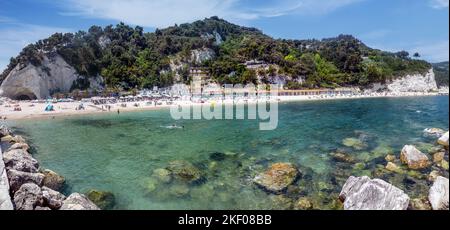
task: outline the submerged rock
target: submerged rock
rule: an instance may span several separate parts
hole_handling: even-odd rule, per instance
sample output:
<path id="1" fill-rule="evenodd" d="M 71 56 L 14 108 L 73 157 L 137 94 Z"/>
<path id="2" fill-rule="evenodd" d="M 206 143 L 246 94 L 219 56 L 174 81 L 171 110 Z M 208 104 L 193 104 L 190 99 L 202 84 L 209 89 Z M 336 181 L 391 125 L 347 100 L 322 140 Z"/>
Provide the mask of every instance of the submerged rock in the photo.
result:
<path id="1" fill-rule="evenodd" d="M 110 192 L 94 190 L 89 190 L 86 195 L 88 199 L 98 206 L 99 208 L 103 210 L 106 209 L 106 210 L 111 209 L 115 206 L 115 198 L 114 194 Z"/>
<path id="2" fill-rule="evenodd" d="M 430 202 L 433 209 L 434 210 L 449 210 L 449 179 L 439 176 L 438 176 L 430 189 L 428 198 Z"/>
<path id="3" fill-rule="evenodd" d="M 385 168 L 390 171 L 392 172 L 399 173 L 404 173 L 404 171 L 398 166 L 394 163 L 390 162 L 388 162 Z"/>
<path id="4" fill-rule="evenodd" d="M 225 160 L 227 155 L 224 153 L 218 152 L 214 152 L 210 154 L 210 159 L 216 161 L 220 161 L 218 162 Z"/>
<path id="5" fill-rule="evenodd" d="M 283 195 L 273 195 L 270 197 L 272 204 L 271 210 L 291 210 L 293 206 L 293 200 Z"/>
<path id="6" fill-rule="evenodd" d="M 33 158 L 30 154 L 22 149 L 14 149 L 3 154 L 4 162 L 7 168 L 25 172 L 29 172 L 34 173 L 38 172 L 39 166 L 39 164 L 37 160 Z"/>
<path id="7" fill-rule="evenodd" d="M 313 205 L 311 201 L 307 198 L 300 198 L 294 205 L 294 209 L 297 210 L 309 210 L 313 209 Z"/>
<path id="8" fill-rule="evenodd" d="M 10 185 L 10 189 L 12 193 L 16 192 L 23 184 L 29 183 L 33 183 L 39 186 L 41 186 L 43 182 L 44 176 L 43 174 L 39 173 L 31 173 L 19 171 L 12 169 L 11 169 L 7 171 L 7 173 Z"/>
<path id="9" fill-rule="evenodd" d="M 271 192 L 277 193 L 284 190 L 295 181 L 299 173 L 298 169 L 292 164 L 288 163 L 276 163 L 271 165 L 271 167 L 266 171 L 257 175 L 253 180 L 257 185 Z"/>
<path id="10" fill-rule="evenodd" d="M 428 157 L 413 146 L 411 145 L 405 145 L 401 152 L 400 159 L 402 163 L 407 164 L 409 168 L 414 169 L 420 169 L 425 168 L 429 166 L 429 161 Z"/>
<path id="11" fill-rule="evenodd" d="M 442 136 L 445 132 L 444 130 L 437 128 L 428 128 L 423 131 L 424 135 L 424 136 L 429 137 L 434 137 L 438 138 Z"/>
<path id="12" fill-rule="evenodd" d="M 65 196 L 59 192 L 52 189 L 44 186 L 43 188 L 42 186 L 42 191 L 44 202 L 45 205 L 54 210 L 57 210 L 62 206 L 63 202 L 66 198 L 66 196 Z"/>
<path id="13" fill-rule="evenodd" d="M 357 138 L 348 138 L 344 139 L 343 142 L 342 142 L 344 146 L 354 148 L 356 150 L 362 150 L 368 147 L 367 146 L 362 140 L 361 140 Z"/>
<path id="14" fill-rule="evenodd" d="M 347 181 L 343 187 L 339 197 L 344 203 L 344 209 L 347 210 L 406 210 L 408 207 L 410 199 L 402 190 L 380 179 L 371 179 L 368 177 L 355 177 L 351 176 Z"/>
<path id="15" fill-rule="evenodd" d="M 190 191 L 189 187 L 185 184 L 177 184 L 170 186 L 169 191 L 170 194 L 176 197 L 183 197 L 189 194 Z"/>
<path id="16" fill-rule="evenodd" d="M 449 165 L 448 161 L 444 160 L 442 160 L 439 164 L 443 169 L 448 171 L 449 169 Z"/>
<path id="17" fill-rule="evenodd" d="M 390 154 L 386 156 L 385 159 L 387 162 L 394 162 L 396 159 L 395 155 L 392 155 Z"/>
<path id="18" fill-rule="evenodd" d="M 449 144 L 449 132 L 447 132 L 439 138 L 437 142 L 439 142 L 437 143 L 447 148 L 448 150 Z"/>
<path id="19" fill-rule="evenodd" d="M 190 162 L 177 160 L 177 161 L 170 162 L 168 167 L 167 168 L 172 174 L 176 180 L 177 179 L 187 182 L 194 182 L 198 181 L 202 178 L 202 174 L 200 170 L 192 164 Z"/>
<path id="20" fill-rule="evenodd" d="M 433 170 L 428 176 L 428 180 L 432 182 L 434 182 L 437 178 L 437 177 L 441 176 L 439 172 L 440 171 Z"/>
<path id="21" fill-rule="evenodd" d="M 65 178 L 62 176 L 51 170 L 47 169 L 46 169 L 41 173 L 45 175 L 44 176 L 43 185 L 47 187 L 57 191 L 61 190 L 65 182 Z"/>
<path id="22" fill-rule="evenodd" d="M 340 162 L 351 163 L 355 163 L 356 161 L 353 157 L 346 153 L 338 152 L 334 153 L 331 153 L 332 158 L 336 161 Z"/>
<path id="23" fill-rule="evenodd" d="M 159 169 L 155 169 L 153 172 L 153 177 L 160 181 L 164 183 L 170 183 L 172 179 L 171 173 L 170 171 L 166 169 L 161 168 Z"/>
<path id="24" fill-rule="evenodd" d="M 432 208 L 430 203 L 427 198 L 415 198 L 417 199 L 412 199 L 410 202 L 409 208 L 407 209 L 414 210 L 431 210 Z"/>
<path id="25" fill-rule="evenodd" d="M 33 210 L 37 206 L 42 206 L 43 204 L 43 195 L 40 187 L 33 183 L 27 183 L 25 184 L 24 184 L 15 192 L 14 197 L 14 202 L 16 210 Z"/>
<path id="26" fill-rule="evenodd" d="M 77 193 L 73 193 L 65 200 L 64 200 L 63 204 L 60 209 L 61 210 L 100 210 L 96 205 L 85 196 L 81 194 Z"/>

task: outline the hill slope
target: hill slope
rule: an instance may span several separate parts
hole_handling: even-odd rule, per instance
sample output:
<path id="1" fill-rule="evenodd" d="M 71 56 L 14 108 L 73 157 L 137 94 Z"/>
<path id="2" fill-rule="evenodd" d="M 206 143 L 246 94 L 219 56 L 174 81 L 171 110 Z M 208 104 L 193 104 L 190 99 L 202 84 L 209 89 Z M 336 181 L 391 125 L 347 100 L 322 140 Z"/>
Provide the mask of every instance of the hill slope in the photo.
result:
<path id="1" fill-rule="evenodd" d="M 436 75 L 436 81 L 439 87 L 440 86 L 449 86 L 449 63 L 448 61 L 446 62 L 434 63 L 433 65 L 434 71 Z"/>
<path id="2" fill-rule="evenodd" d="M 273 39 L 256 29 L 238 26 L 216 17 L 211 17 L 194 23 L 178 25 L 164 29 L 159 29 L 152 33 L 144 33 L 142 27 L 133 28 L 122 23 L 104 28 L 93 26 L 87 32 L 81 31 L 74 34 L 70 33 L 63 34 L 57 33 L 46 39 L 25 47 L 18 57 L 12 58 L 8 67 L 0 76 L 1 83 L 15 67 L 31 64 L 39 67 L 48 55 L 60 55 L 82 77 L 73 84 L 72 89 L 85 89 L 89 87 L 91 78 L 102 76 L 108 88 L 129 89 L 171 85 L 175 82 L 189 83 L 189 68 L 194 67 L 202 67 L 210 73 L 213 80 L 219 83 L 244 83 L 273 82 L 275 77 L 284 81 L 289 88 L 302 88 L 352 86 L 363 86 L 376 82 L 383 82 L 403 75 L 415 73 L 426 73 L 431 65 L 424 61 L 411 59 L 407 52 L 390 53 L 370 48 L 350 35 L 341 35 L 335 38 L 319 40 L 289 40 Z M 247 68 L 243 63 L 252 60 L 257 60 L 266 64 L 266 68 L 256 69 Z"/>

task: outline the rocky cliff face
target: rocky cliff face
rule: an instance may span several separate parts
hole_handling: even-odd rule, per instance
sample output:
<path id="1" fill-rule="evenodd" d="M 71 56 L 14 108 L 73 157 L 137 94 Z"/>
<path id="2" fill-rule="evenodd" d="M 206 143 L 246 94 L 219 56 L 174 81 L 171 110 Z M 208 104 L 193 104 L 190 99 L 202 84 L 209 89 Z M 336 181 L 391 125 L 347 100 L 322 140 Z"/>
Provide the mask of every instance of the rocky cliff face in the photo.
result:
<path id="1" fill-rule="evenodd" d="M 35 66 L 31 64 L 23 65 L 19 64 L 11 71 L 5 79 L 0 87 L 0 95 L 14 99 L 41 99 L 48 98 L 53 93 L 58 92 L 65 93 L 69 92 L 74 82 L 81 77 L 74 68 L 67 63 L 59 54 L 48 54 L 45 55 L 41 66 Z"/>
<path id="2" fill-rule="evenodd" d="M 408 92 L 426 92 L 439 90 L 435 78 L 435 74 L 432 68 L 425 74 L 420 74 L 408 75 L 404 77 L 396 79 L 392 81 L 385 84 L 374 84 L 371 88 L 366 91 L 370 92 L 383 91 L 387 91 L 395 93 Z"/>

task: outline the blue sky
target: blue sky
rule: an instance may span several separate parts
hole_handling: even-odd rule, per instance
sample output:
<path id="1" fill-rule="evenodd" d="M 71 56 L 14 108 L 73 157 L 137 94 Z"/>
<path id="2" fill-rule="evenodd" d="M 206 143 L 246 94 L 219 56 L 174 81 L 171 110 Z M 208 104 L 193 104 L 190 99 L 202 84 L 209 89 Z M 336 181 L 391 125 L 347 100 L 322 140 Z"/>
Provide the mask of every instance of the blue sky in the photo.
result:
<path id="1" fill-rule="evenodd" d="M 25 45 L 47 37 L 55 32 L 73 32 L 87 29 L 93 24 L 104 26 L 122 21 L 131 25 L 139 25 L 144 27 L 146 31 L 152 31 L 156 28 L 161 28 L 178 23 L 190 22 L 215 15 L 238 24 L 255 27 L 276 38 L 306 39 L 331 37 L 341 34 L 352 34 L 371 47 L 392 51 L 406 50 L 411 53 L 420 52 L 422 58 L 432 62 L 445 61 L 449 60 L 449 0 L 269 0 L 265 1 L 259 0 L 58 0 L 0 0 L 0 70 L 4 69 L 12 56 L 16 56 Z"/>

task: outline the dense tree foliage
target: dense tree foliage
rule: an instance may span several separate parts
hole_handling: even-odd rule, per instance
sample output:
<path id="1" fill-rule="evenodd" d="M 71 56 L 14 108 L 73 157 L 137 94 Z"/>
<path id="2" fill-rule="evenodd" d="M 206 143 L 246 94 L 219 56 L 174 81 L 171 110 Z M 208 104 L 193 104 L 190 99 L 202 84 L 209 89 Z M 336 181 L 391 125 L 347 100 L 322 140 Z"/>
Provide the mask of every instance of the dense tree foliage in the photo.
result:
<path id="1" fill-rule="evenodd" d="M 438 86 L 449 86 L 449 63 L 448 61 L 446 62 L 442 62 L 433 64 L 434 71 L 436 75 L 435 77 L 437 82 Z"/>
<path id="2" fill-rule="evenodd" d="M 367 85 L 374 82 L 382 82 L 409 73 L 426 72 L 431 66 L 427 62 L 410 58 L 408 52 L 389 53 L 368 48 L 360 41 L 349 35 L 341 35 L 335 38 L 320 40 L 290 40 L 274 39 L 253 28 L 248 28 L 234 25 L 216 17 L 206 19 L 188 24 L 177 25 L 164 29 L 158 29 L 152 33 L 144 33 L 142 26 L 131 27 L 122 23 L 115 26 L 100 27 L 92 26 L 87 32 L 81 31 L 75 33 L 57 34 L 24 48 L 18 57 L 12 58 L 8 67 L 0 76 L 0 82 L 18 64 L 30 63 L 39 67 L 45 54 L 58 53 L 84 77 L 74 84 L 73 89 L 84 89 L 89 87 L 88 77 L 100 75 L 104 78 L 108 88 L 128 90 L 171 85 L 174 81 L 189 82 L 189 67 L 201 67 L 207 69 L 214 80 L 220 83 L 256 83 L 260 80 L 266 83 L 270 82 L 269 78 L 278 75 L 289 79 L 288 88 L 300 88 L 335 87 L 353 85 Z M 192 61 L 192 50 L 207 48 L 215 52 L 215 58 L 199 63 Z M 244 63 L 250 60 L 260 60 L 270 65 L 268 69 L 256 70 L 247 69 Z M 175 64 L 179 68 L 172 68 Z"/>

